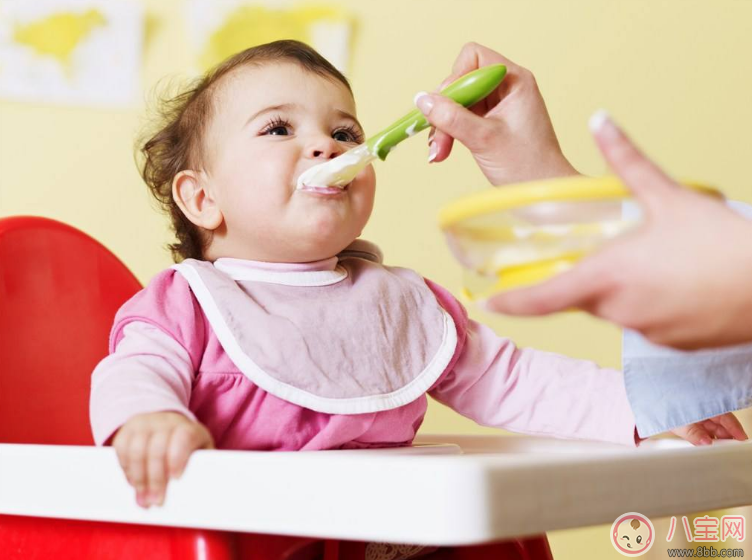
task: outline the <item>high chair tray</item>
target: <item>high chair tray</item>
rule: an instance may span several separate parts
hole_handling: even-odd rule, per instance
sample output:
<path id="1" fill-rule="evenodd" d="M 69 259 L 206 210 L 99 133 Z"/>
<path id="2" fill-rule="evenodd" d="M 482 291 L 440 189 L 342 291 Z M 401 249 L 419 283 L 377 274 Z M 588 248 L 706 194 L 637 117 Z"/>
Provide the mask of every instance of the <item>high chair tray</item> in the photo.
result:
<path id="1" fill-rule="evenodd" d="M 652 518 L 718 508 L 752 504 L 752 442 L 720 441 L 709 447 L 693 448 L 686 442 L 666 439 L 643 442 L 638 449 L 603 444 L 522 437 L 441 435 L 420 437 L 413 448 L 311 452 L 270 452 L 196 451 L 180 481 L 171 481 L 165 507 L 143 510 L 137 506 L 112 448 L 0 444 L 0 514 L 122 522 L 341 539 L 447 545 L 473 544 L 552 530 L 613 522 L 622 513 L 637 511 Z"/>

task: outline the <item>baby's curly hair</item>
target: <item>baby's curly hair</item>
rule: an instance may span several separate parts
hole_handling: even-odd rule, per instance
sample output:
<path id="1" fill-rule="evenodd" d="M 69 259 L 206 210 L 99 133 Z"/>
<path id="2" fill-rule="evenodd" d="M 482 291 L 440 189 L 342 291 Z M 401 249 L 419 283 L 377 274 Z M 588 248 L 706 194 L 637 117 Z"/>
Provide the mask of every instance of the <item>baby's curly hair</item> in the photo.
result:
<path id="1" fill-rule="evenodd" d="M 321 76 L 335 79 L 345 85 L 352 94 L 352 90 L 346 77 L 314 49 L 302 42 L 291 40 L 280 40 L 247 49 L 232 56 L 209 71 L 176 96 L 162 100 L 158 112 L 158 121 L 156 132 L 150 132 L 137 142 L 137 164 L 143 179 L 163 210 L 169 215 L 177 241 L 168 245 L 175 263 L 187 258 L 201 259 L 210 237 L 210 233 L 195 225 L 185 217 L 172 196 L 172 185 L 174 177 L 181 171 L 190 169 L 197 170 L 203 166 L 203 140 L 215 108 L 213 101 L 220 80 L 234 70 L 246 65 L 260 65 L 270 62 L 288 61 L 297 63 L 304 69 Z"/>

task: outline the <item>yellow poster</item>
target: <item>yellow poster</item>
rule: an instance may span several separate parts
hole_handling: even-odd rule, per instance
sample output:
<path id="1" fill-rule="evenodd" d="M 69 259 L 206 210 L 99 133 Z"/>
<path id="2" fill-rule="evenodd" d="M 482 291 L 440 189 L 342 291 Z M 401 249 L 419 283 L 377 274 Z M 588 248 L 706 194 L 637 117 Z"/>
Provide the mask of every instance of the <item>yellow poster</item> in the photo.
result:
<path id="1" fill-rule="evenodd" d="M 348 12 L 337 6 L 314 3 L 297 3 L 280 1 L 250 2 L 239 0 L 191 0 L 188 4 L 188 22 L 196 70 L 204 71 L 230 56 L 247 48 L 279 39 L 296 39 L 310 44 L 341 71 L 346 74 L 352 31 L 352 19 Z"/>
<path id="2" fill-rule="evenodd" d="M 139 81 L 143 26 L 142 4 L 133 0 L 36 0 L 32 2 L 21 0 L 6 0 L 0 3 L 0 97 L 18 101 L 88 105 L 119 106 L 131 104 L 136 98 L 140 87 Z"/>

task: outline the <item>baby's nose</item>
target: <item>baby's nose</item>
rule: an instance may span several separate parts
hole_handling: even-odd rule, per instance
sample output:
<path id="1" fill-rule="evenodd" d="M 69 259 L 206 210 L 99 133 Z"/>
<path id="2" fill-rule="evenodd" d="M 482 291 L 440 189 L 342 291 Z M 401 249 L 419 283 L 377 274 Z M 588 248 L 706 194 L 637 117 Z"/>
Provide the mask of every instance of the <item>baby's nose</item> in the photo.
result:
<path id="1" fill-rule="evenodd" d="M 309 157 L 316 159 L 332 159 L 343 153 L 343 150 L 339 143 L 332 138 L 321 138 L 312 142 L 308 149 Z"/>

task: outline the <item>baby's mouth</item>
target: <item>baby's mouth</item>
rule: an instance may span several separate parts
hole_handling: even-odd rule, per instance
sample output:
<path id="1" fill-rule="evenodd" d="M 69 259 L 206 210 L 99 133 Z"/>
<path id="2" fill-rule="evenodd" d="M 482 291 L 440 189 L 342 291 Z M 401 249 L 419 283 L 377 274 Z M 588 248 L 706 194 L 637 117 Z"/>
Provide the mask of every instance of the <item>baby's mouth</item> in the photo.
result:
<path id="1" fill-rule="evenodd" d="M 343 187 L 329 186 L 323 186 L 309 185 L 303 184 L 295 190 L 324 196 L 337 196 L 347 192 L 352 184 L 352 181 Z"/>

